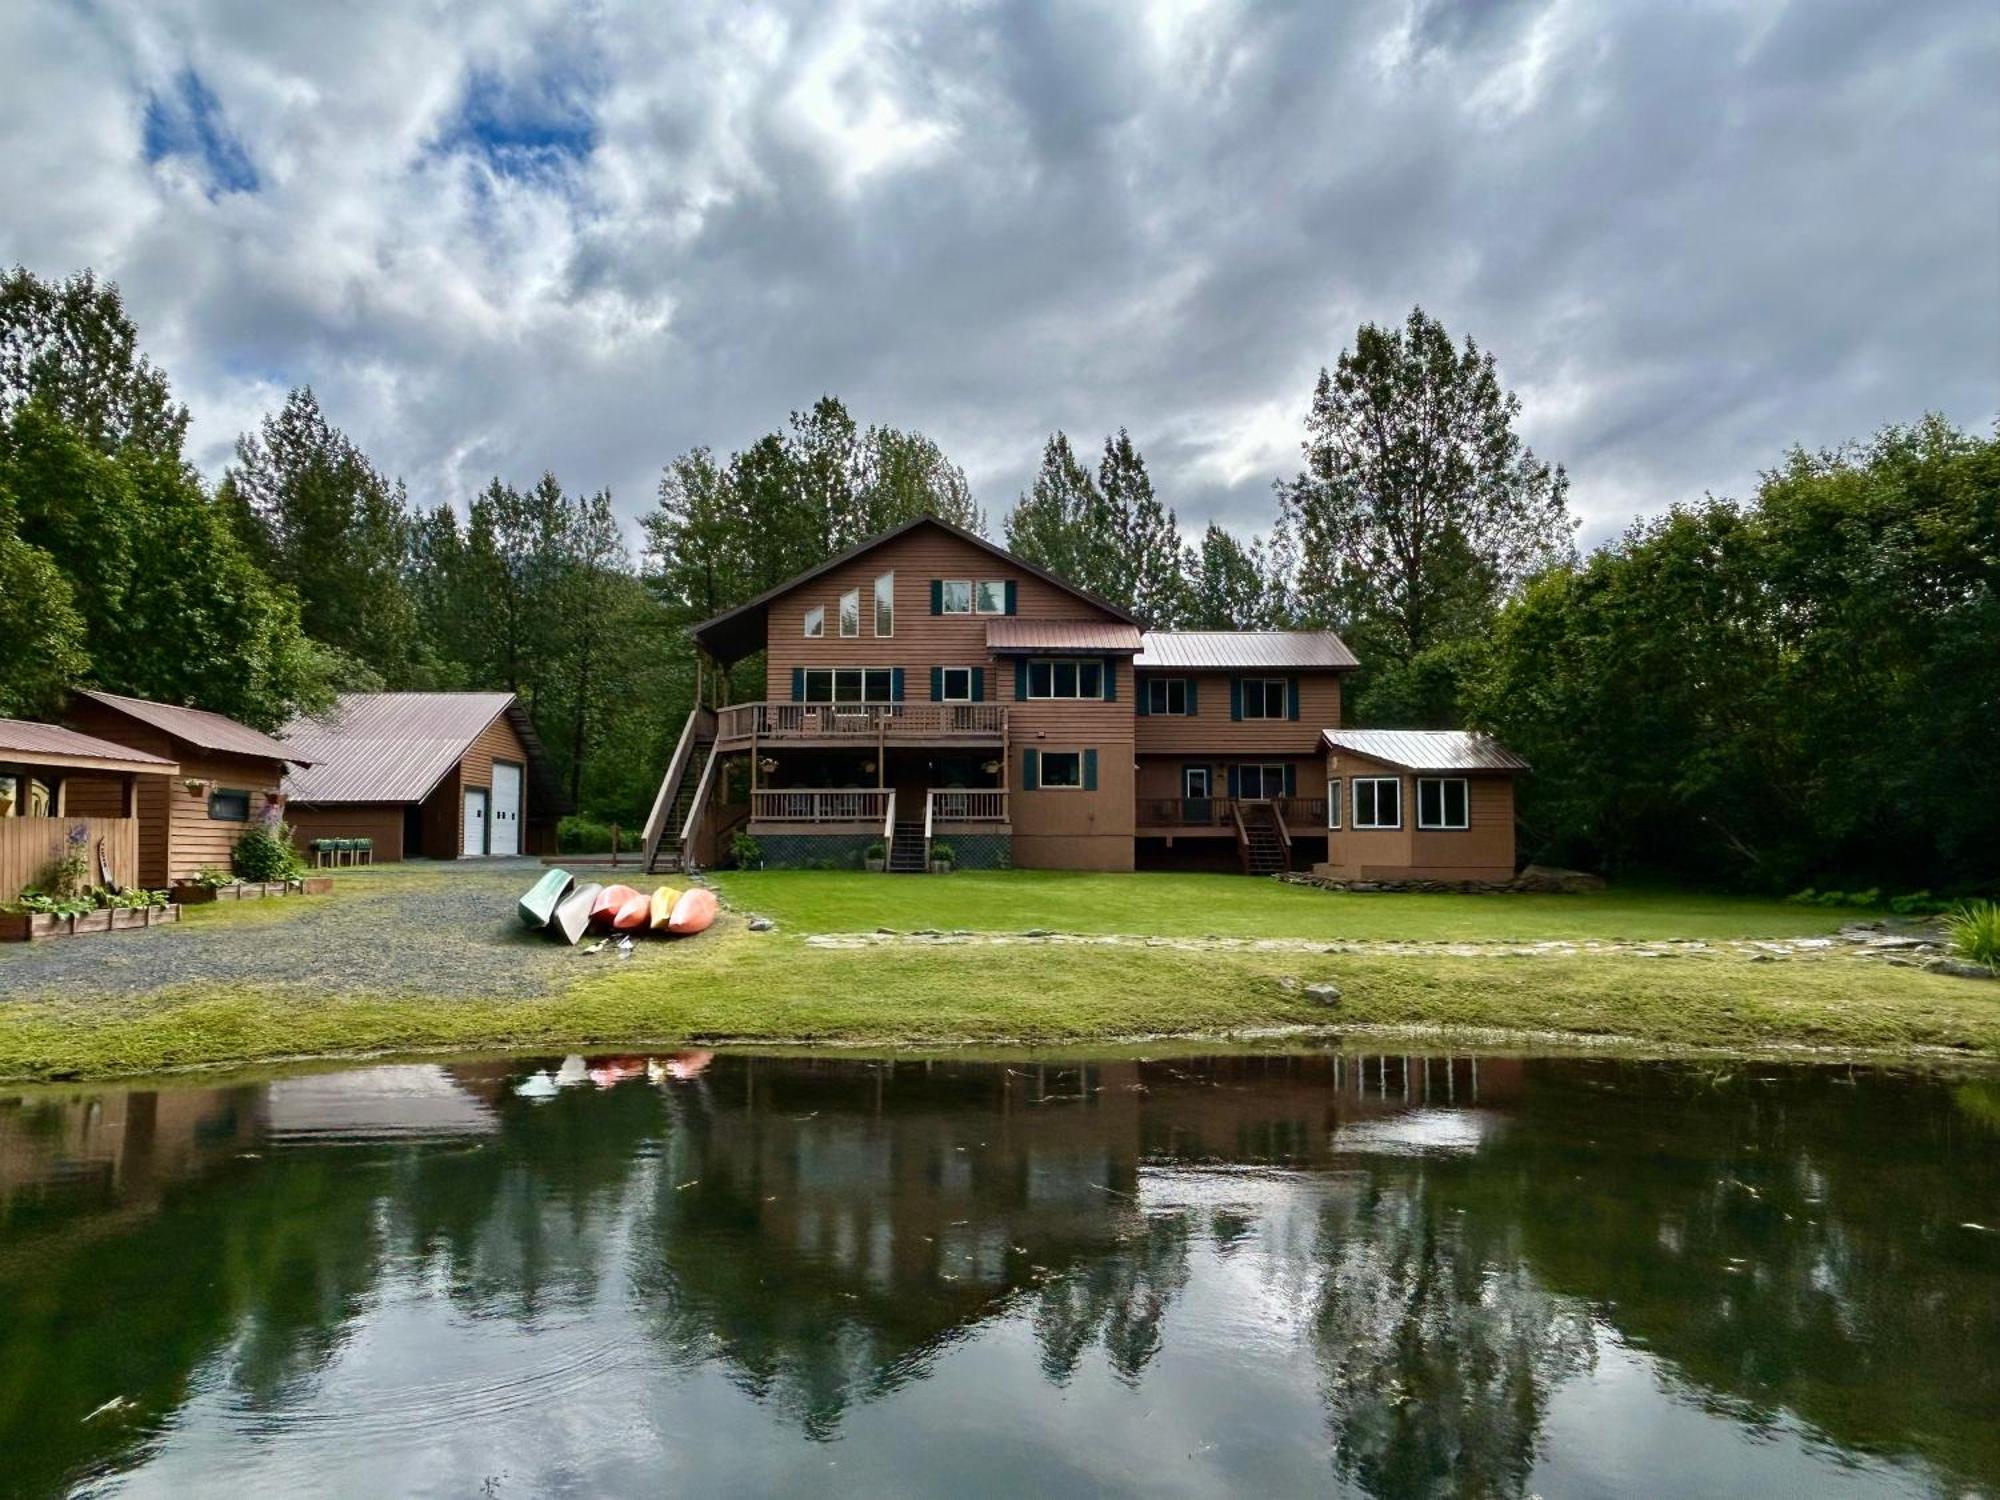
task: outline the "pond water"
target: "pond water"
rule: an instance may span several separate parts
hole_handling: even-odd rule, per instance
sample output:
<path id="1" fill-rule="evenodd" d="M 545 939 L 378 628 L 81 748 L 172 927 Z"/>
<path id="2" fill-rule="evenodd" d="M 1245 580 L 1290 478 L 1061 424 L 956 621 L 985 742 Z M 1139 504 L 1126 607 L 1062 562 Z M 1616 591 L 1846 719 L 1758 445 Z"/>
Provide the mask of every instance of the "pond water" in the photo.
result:
<path id="1" fill-rule="evenodd" d="M 914 1494 L 1841 1496 L 2000 1494 L 2000 1080 L 1846 1068 L 1329 1053 L 1000 1063 L 690 1054 L 379 1066 L 226 1086 L 38 1092 L 0 1100 L 0 1492 L 191 1495 Z"/>

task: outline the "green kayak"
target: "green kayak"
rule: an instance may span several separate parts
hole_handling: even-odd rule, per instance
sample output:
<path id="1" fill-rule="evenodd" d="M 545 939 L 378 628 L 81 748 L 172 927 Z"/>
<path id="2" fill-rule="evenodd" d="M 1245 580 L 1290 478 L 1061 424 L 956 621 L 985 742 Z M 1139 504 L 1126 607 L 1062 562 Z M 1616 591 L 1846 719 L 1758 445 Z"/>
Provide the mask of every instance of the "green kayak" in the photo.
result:
<path id="1" fill-rule="evenodd" d="M 547 871 L 519 901 L 518 912 L 522 923 L 527 927 L 539 929 L 549 924 L 560 901 L 573 884 L 573 877 L 564 870 L 553 868 Z"/>

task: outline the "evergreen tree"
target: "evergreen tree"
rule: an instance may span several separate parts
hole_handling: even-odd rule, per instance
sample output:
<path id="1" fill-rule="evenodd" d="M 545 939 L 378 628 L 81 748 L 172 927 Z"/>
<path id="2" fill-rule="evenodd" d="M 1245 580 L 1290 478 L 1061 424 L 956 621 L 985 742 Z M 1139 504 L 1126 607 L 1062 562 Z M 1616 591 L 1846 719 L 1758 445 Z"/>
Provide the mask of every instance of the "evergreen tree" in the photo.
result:
<path id="1" fill-rule="evenodd" d="M 1083 585 L 1104 598 L 1127 607 L 1154 628 L 1169 629 L 1179 624 L 1188 607 L 1178 524 L 1173 512 L 1158 502 L 1142 457 L 1123 428 L 1106 440 L 1098 470 L 1097 488 L 1119 557 L 1095 582 Z"/>
<path id="2" fill-rule="evenodd" d="M 297 591 L 307 628 L 315 637 L 367 666 L 393 688 L 410 685 L 420 674 L 416 614 L 403 580 L 407 543 L 407 500 L 400 483 L 392 486 L 345 435 L 327 422 L 310 387 L 292 390 L 281 410 L 263 420 L 258 434 L 239 437 L 236 464 L 225 477 L 222 492 L 272 577 Z"/>
<path id="3" fill-rule="evenodd" d="M 983 536 L 987 519 L 975 502 L 965 471 L 949 460 L 935 441 L 918 432 L 871 425 L 863 438 L 859 490 L 864 536 L 879 534 L 919 516 L 929 515 Z"/>
<path id="4" fill-rule="evenodd" d="M 45 282 L 18 265 L 0 280 L 0 423 L 9 422 L 29 401 L 38 401 L 98 451 L 110 453 L 128 445 L 173 458 L 181 456 L 188 422 L 188 411 L 173 399 L 165 375 L 138 352 L 136 328 L 125 314 L 117 287 L 84 270 L 58 283 Z"/>
<path id="5" fill-rule="evenodd" d="M 1029 493 L 1022 496 L 1006 522 L 1007 547 L 1018 555 L 1093 593 L 1107 582 L 1116 588 L 1120 569 L 1116 537 L 1104 499 L 1090 472 L 1079 462 L 1065 433 L 1058 431 L 1047 440 L 1037 476 Z"/>
<path id="6" fill-rule="evenodd" d="M 10 491 L 0 486 L 0 641 L 7 644 L 0 652 L 0 718 L 51 715 L 60 710 L 67 690 L 85 678 L 89 666 L 84 619 L 75 606 L 72 592 L 51 554 L 19 537 L 19 509 Z"/>
<path id="7" fill-rule="evenodd" d="M 1188 580 L 1187 609 L 1182 628 L 1202 630 L 1250 630 L 1274 628 L 1276 622 L 1269 596 L 1268 566 L 1260 545 L 1254 540 L 1246 547 L 1220 525 L 1212 524 L 1205 531 L 1199 549 L 1189 548 L 1183 565 Z"/>

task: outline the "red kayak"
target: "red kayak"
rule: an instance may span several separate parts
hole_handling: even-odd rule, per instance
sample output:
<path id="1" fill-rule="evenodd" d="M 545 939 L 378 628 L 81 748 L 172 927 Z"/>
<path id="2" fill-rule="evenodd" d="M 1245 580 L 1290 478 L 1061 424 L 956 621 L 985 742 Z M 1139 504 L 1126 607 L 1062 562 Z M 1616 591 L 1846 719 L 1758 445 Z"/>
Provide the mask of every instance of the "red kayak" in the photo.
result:
<path id="1" fill-rule="evenodd" d="M 685 891 L 676 902 L 668 921 L 668 932 L 677 935 L 693 935 L 706 930 L 714 921 L 718 913 L 718 900 L 711 890 L 701 887 L 694 887 Z"/>
<path id="2" fill-rule="evenodd" d="M 612 884 L 604 887 L 598 894 L 591 907 L 590 918 L 592 925 L 600 927 L 612 926 L 616 916 L 638 893 L 628 886 L 620 884 Z"/>
<path id="3" fill-rule="evenodd" d="M 643 928 L 648 924 L 651 908 L 651 899 L 648 895 L 635 891 L 629 891 L 627 900 L 618 906 L 610 919 L 613 930 L 630 931 Z"/>

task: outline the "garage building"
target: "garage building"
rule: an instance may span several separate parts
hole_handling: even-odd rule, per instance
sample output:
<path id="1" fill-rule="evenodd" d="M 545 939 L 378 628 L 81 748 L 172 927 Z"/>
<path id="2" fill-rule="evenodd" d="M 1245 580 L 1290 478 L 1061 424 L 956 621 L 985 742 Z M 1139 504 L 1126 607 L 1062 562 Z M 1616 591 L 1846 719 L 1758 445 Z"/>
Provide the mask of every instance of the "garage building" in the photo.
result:
<path id="1" fill-rule="evenodd" d="M 281 736 L 311 766 L 286 777 L 287 814 L 302 850 L 319 838 L 369 838 L 377 862 L 420 856 L 441 859 L 551 853 L 558 807 L 534 730 L 513 693 L 344 693 L 330 714 L 294 720 Z"/>

